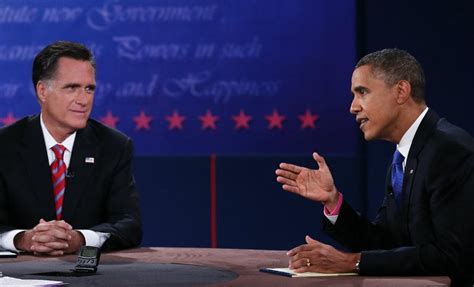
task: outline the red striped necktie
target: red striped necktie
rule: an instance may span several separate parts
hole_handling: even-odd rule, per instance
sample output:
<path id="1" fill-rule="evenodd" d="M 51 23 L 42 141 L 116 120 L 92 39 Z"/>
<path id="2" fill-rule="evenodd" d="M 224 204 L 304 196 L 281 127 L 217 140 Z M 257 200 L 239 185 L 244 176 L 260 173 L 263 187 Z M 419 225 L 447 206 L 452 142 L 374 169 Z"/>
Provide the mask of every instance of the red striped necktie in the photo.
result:
<path id="1" fill-rule="evenodd" d="M 66 178 L 66 166 L 63 160 L 63 155 L 65 150 L 64 146 L 57 144 L 51 148 L 54 153 L 56 158 L 51 165 L 52 180 L 54 197 L 55 201 L 56 219 L 60 221 L 62 213 L 62 208 L 66 183 L 65 176 Z"/>

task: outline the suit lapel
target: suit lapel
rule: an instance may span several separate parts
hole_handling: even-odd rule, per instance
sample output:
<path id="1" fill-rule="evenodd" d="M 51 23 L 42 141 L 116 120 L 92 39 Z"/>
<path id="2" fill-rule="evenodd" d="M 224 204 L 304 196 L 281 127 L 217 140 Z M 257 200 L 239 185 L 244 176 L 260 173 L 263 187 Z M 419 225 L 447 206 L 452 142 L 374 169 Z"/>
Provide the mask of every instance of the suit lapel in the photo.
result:
<path id="1" fill-rule="evenodd" d="M 439 116 L 433 111 L 429 109 L 426 115 L 423 119 L 420 125 L 417 130 L 410 149 L 405 168 L 404 175 L 402 206 L 403 214 L 402 213 L 403 219 L 407 219 L 409 210 L 408 209 L 412 191 L 413 181 L 415 177 L 419 160 L 418 158 L 419 154 L 422 150 L 426 142 L 428 137 L 432 134 L 439 120 Z"/>
<path id="2" fill-rule="evenodd" d="M 67 177 L 66 188 L 63 205 L 63 219 L 69 222 L 73 221 L 75 210 L 84 192 L 88 187 L 95 165 L 92 159 L 97 160 L 99 148 L 98 140 L 88 122 L 88 124 L 86 128 L 77 131 L 76 138 L 74 144 L 70 163 L 68 169 L 69 176 Z"/>
<path id="3" fill-rule="evenodd" d="M 49 166 L 45 143 L 40 123 L 39 114 L 29 119 L 21 142 L 20 155 L 21 159 L 26 167 L 26 177 L 31 180 L 31 185 L 37 201 L 40 214 L 46 220 L 50 220 L 55 219 L 55 210 L 52 183 L 51 180 L 51 172 Z"/>

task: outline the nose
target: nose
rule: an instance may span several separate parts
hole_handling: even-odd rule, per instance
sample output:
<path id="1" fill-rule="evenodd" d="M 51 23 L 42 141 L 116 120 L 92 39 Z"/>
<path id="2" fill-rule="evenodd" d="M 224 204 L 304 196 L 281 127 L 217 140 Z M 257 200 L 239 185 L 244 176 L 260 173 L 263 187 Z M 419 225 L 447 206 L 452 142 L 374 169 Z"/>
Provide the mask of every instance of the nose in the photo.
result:
<path id="1" fill-rule="evenodd" d="M 89 94 L 87 91 L 80 89 L 79 88 L 77 95 L 76 93 L 75 103 L 80 105 L 84 106 L 88 103 L 90 95 Z"/>
<path id="2" fill-rule="evenodd" d="M 359 111 L 360 113 L 361 107 L 358 99 L 355 95 L 351 103 L 350 108 L 350 113 L 353 114 L 357 114 Z"/>

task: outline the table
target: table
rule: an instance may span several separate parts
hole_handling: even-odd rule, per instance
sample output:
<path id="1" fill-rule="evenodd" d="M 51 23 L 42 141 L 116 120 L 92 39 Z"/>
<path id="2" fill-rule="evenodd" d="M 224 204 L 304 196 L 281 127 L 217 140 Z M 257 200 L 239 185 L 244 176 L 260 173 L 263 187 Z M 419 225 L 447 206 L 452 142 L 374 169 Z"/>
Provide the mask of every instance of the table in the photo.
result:
<path id="1" fill-rule="evenodd" d="M 36 273 L 58 271 L 66 271 L 74 267 L 76 256 L 72 255 L 51 258 L 22 255 L 14 259 L 0 259 L 0 270 L 6 276 L 42 279 L 57 280 L 72 283 L 68 286 L 164 286 L 168 285 L 177 286 L 203 285 L 222 286 L 278 286 L 286 287 L 297 286 L 392 286 L 449 286 L 450 282 L 449 277 L 388 277 L 354 276 L 311 278 L 291 278 L 259 272 L 260 267 L 285 267 L 289 263 L 285 251 L 230 249 L 187 248 L 144 248 L 132 249 L 102 254 L 97 275 L 85 277 L 59 277 L 30 275 Z"/>

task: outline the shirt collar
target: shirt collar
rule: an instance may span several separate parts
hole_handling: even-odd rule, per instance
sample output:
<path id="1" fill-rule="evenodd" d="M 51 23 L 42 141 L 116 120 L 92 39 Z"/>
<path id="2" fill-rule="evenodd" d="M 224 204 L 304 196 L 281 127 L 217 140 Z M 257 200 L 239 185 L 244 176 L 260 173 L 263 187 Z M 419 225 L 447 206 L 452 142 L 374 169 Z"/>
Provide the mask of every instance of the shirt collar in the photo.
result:
<path id="1" fill-rule="evenodd" d="M 69 152 L 72 152 L 73 145 L 75 140 L 76 132 L 75 132 L 69 136 L 61 143 L 57 143 L 55 139 L 53 137 L 49 132 L 44 123 L 42 116 L 42 114 L 40 114 L 40 122 L 45 142 L 46 148 L 48 150 L 50 150 L 54 145 L 59 144 L 63 145 Z"/>
<path id="2" fill-rule="evenodd" d="M 397 145 L 397 150 L 404 156 L 405 160 L 408 156 L 410 148 L 418 128 L 421 123 L 422 120 L 428 111 L 428 106 L 418 117 L 409 128 L 402 137 L 400 141 Z"/>

